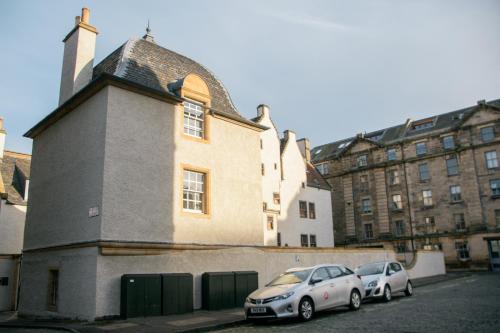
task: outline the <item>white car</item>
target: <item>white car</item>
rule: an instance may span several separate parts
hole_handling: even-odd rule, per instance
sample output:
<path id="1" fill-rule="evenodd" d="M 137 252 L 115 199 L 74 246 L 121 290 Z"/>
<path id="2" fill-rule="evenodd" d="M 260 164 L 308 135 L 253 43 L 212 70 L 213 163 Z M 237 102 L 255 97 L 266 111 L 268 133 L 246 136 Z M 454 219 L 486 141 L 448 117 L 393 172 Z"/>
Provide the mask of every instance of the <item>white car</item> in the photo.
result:
<path id="1" fill-rule="evenodd" d="M 366 298 L 380 298 L 386 301 L 390 301 L 392 298 L 392 294 L 399 292 L 404 292 L 406 296 L 411 296 L 413 293 L 413 287 L 408 275 L 404 268 L 399 262 L 391 261 L 387 261 L 383 262 L 379 262 L 371 263 L 360 266 L 355 270 L 356 274 L 360 275 L 364 286 Z"/>
<path id="2" fill-rule="evenodd" d="M 340 306 L 348 306 L 355 311 L 359 309 L 365 293 L 360 276 L 344 266 L 336 264 L 326 264 L 312 267 L 296 268 L 290 269 L 271 281 L 268 285 L 253 292 L 247 297 L 244 307 L 247 319 L 298 317 L 303 320 L 309 320 L 313 317 L 315 312 Z"/>

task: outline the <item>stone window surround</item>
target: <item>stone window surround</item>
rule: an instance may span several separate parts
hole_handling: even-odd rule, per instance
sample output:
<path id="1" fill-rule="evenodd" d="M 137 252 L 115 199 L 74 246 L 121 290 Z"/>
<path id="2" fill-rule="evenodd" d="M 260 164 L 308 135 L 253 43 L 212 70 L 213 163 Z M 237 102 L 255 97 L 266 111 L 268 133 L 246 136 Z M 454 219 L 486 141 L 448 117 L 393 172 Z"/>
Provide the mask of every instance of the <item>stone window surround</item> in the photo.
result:
<path id="1" fill-rule="evenodd" d="M 498 157 L 495 149 L 490 151 L 486 151 L 484 154 L 486 163 L 486 168 L 489 170 L 497 169 L 499 166 Z M 491 167 L 490 165 L 491 163 Z"/>
<path id="2" fill-rule="evenodd" d="M 361 214 L 364 215 L 371 215 L 373 214 L 372 203 L 371 197 L 367 196 L 369 197 L 362 197 L 361 200 Z M 368 205 L 363 204 L 368 201 Z M 365 210 L 365 208 L 369 208 L 369 210 Z"/>
<path id="3" fill-rule="evenodd" d="M 211 189 L 211 178 L 209 169 L 199 167 L 187 164 L 181 164 L 181 173 L 180 177 L 181 189 L 181 214 L 196 217 L 210 218 L 211 208 L 210 203 L 211 195 L 210 197 Z M 187 171 L 204 174 L 203 204 L 203 208 L 201 212 L 184 209 L 184 202 L 183 198 L 184 190 L 184 172 Z"/>

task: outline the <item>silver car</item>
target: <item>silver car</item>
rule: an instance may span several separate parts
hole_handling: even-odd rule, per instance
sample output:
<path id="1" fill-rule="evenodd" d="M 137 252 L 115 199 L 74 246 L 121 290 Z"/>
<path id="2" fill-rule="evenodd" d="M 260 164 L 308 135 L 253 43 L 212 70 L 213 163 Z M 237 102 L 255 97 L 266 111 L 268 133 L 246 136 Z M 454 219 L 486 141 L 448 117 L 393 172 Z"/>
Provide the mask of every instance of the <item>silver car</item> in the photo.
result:
<path id="1" fill-rule="evenodd" d="M 311 267 L 290 269 L 273 280 L 268 285 L 253 292 L 247 297 L 244 307 L 247 319 L 298 317 L 303 320 L 310 320 L 315 312 L 340 306 L 350 306 L 351 309 L 356 310 L 360 308 L 363 296 L 365 294 L 361 278 L 345 266 L 336 264 L 327 264 Z"/>
<path id="2" fill-rule="evenodd" d="M 413 287 L 407 273 L 403 267 L 399 262 L 391 261 L 385 262 L 378 262 L 366 264 L 358 267 L 355 272 L 360 275 L 364 286 L 366 298 L 380 298 L 386 301 L 390 301 L 392 298 L 392 294 L 399 292 L 404 292 L 406 296 L 411 296 L 413 293 Z"/>

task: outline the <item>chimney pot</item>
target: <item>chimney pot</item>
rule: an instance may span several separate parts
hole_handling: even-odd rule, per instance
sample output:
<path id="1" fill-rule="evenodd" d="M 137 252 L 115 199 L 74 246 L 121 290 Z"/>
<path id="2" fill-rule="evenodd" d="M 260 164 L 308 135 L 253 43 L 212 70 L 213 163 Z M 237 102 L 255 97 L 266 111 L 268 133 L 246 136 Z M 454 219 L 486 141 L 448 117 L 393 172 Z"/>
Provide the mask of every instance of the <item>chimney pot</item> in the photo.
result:
<path id="1" fill-rule="evenodd" d="M 75 26 L 78 25 L 81 21 L 81 17 L 80 16 L 76 16 L 75 19 Z"/>
<path id="2" fill-rule="evenodd" d="M 89 18 L 90 12 L 88 8 L 85 7 L 83 8 L 82 9 L 81 21 L 84 23 L 89 24 Z"/>

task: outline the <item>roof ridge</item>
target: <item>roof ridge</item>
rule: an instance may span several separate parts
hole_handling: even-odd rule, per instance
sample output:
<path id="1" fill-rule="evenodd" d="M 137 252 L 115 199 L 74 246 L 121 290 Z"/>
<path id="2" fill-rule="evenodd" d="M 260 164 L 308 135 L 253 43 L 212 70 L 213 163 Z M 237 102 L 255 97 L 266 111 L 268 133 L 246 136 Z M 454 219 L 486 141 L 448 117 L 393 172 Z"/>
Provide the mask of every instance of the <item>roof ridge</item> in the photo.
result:
<path id="1" fill-rule="evenodd" d="M 129 39 L 124 45 L 122 48 L 120 55 L 119 61 L 113 74 L 117 76 L 124 77 L 126 74 L 129 62 L 129 57 L 133 48 L 138 40 L 140 39 L 136 38 L 129 38 Z"/>

